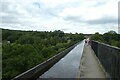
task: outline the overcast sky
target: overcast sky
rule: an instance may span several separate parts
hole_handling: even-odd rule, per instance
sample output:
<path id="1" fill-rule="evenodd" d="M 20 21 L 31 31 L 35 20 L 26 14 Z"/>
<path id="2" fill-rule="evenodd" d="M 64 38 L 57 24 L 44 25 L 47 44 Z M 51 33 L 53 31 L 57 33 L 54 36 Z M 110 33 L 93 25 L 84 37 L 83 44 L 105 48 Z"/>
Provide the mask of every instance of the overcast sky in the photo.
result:
<path id="1" fill-rule="evenodd" d="M 0 28 L 10 29 L 21 30 L 31 30 L 44 31 L 48 31 L 61 30 L 65 32 L 69 32 L 76 33 L 74 32 L 83 33 L 93 33 L 97 32 L 102 33 L 106 32 L 110 30 L 114 30 L 114 31 L 118 32 L 118 1 L 120 0 L 1 0 L 0 3 L 0 19 L 2 19 L 2 21 L 0 21 Z"/>

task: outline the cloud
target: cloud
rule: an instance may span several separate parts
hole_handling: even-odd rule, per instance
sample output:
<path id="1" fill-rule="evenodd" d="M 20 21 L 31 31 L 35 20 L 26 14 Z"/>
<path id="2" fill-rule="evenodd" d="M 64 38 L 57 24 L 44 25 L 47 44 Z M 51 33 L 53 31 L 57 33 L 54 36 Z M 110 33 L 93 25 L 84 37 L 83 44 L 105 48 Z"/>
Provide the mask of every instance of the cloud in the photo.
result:
<path id="1" fill-rule="evenodd" d="M 83 23 L 93 25 L 97 25 L 102 24 L 100 25 L 105 24 L 117 24 L 118 20 L 117 18 L 110 16 L 104 16 L 98 19 L 90 20 L 85 20 L 80 17 L 82 16 L 66 16 L 64 19 L 64 20 L 69 21 L 72 23 L 79 23 L 79 24 Z"/>
<path id="2" fill-rule="evenodd" d="M 17 17 L 8 15 L 9 16 L 4 16 L 0 17 L 2 19 L 2 23 L 5 24 L 18 24 L 19 22 L 17 19 Z"/>
<path id="3" fill-rule="evenodd" d="M 94 20 L 86 21 L 87 23 L 92 24 L 98 25 L 99 24 L 117 24 L 118 23 L 118 19 L 114 17 L 105 17 L 98 19 Z"/>
<path id="4" fill-rule="evenodd" d="M 117 31 L 117 22 L 118 4 L 118 0 L 109 0 L 109 2 L 105 0 L 92 0 L 88 1 L 78 0 L 26 0 L 28 1 L 20 0 L 2 0 L 0 4 L 1 5 L 0 10 L 0 17 L 2 21 L 0 23 L 0 27 L 3 28 L 15 29 L 26 30 L 40 30 L 38 31 L 45 30 L 43 31 L 49 30 L 47 31 L 53 30 L 51 31 L 58 29 L 62 30 L 66 32 L 71 32 L 76 33 L 74 32 L 83 33 L 93 33 L 97 31 L 102 33 L 106 31 L 106 30 L 110 30 L 112 29 Z M 109 26 L 114 26 L 114 28 L 113 28 Z M 89 31 L 88 29 L 89 27 Z"/>
<path id="5" fill-rule="evenodd" d="M 65 19 L 64 20 L 68 21 L 75 22 L 77 23 L 82 21 L 83 22 L 81 19 L 81 17 L 79 16 L 67 16 L 63 18 Z"/>

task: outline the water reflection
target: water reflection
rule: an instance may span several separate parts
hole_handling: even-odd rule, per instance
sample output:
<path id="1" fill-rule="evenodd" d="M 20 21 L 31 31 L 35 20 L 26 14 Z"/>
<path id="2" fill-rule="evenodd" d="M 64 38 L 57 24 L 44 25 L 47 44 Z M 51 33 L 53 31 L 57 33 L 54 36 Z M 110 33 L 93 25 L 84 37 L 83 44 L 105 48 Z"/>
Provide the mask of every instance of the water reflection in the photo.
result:
<path id="1" fill-rule="evenodd" d="M 40 78 L 76 78 L 77 76 L 77 74 L 79 70 L 80 59 L 83 51 L 84 45 L 84 41 L 83 41 L 80 43 L 72 50 L 64 57 L 59 61 L 52 67 L 42 75 L 41 74 Z"/>

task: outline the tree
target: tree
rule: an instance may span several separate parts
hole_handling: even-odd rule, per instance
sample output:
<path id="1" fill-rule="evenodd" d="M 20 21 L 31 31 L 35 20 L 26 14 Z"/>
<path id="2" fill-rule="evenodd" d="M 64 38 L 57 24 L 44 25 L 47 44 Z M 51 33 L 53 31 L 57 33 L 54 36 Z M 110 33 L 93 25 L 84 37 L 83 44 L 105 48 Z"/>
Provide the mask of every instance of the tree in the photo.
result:
<path id="1" fill-rule="evenodd" d="M 92 41 L 93 40 L 100 41 L 100 42 L 104 41 L 102 35 L 97 32 L 91 36 Z"/>
<path id="2" fill-rule="evenodd" d="M 93 34 L 91 37 L 91 39 L 95 40 L 106 43 L 110 45 L 112 45 L 118 47 L 120 46 L 119 39 L 120 41 L 120 34 L 118 34 L 114 31 L 107 31 L 109 32 L 105 33 L 102 35 L 98 33 Z"/>
<path id="3" fill-rule="evenodd" d="M 23 35 L 25 36 L 21 36 L 17 41 L 16 39 L 16 43 L 23 44 L 33 44 L 34 42 L 34 38 L 33 37 L 28 35 Z"/>
<path id="4" fill-rule="evenodd" d="M 3 65 L 2 63 L 3 69 L 3 80 L 7 80 L 5 79 L 8 78 L 10 79 L 14 77 L 31 68 L 55 55 L 60 52 L 76 43 L 83 39 L 85 39 L 84 38 L 83 34 L 75 34 L 63 33 L 65 32 L 58 30 L 49 32 L 45 31 L 47 32 L 30 31 L 8 30 L 3 29 L 3 38 L 2 53 L 3 57 L 2 55 Z M 7 43 L 8 40 L 12 42 L 11 43 Z"/>

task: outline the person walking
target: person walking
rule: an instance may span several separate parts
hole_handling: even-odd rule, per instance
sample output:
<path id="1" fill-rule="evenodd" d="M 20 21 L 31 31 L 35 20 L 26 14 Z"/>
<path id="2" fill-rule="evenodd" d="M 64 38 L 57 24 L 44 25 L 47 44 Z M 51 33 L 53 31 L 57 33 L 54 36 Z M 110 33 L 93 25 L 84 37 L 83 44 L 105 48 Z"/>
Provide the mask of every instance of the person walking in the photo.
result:
<path id="1" fill-rule="evenodd" d="M 85 42 L 88 46 L 90 42 L 90 39 L 88 37 L 86 40 L 85 38 Z"/>
<path id="2" fill-rule="evenodd" d="M 87 39 L 85 39 L 85 43 L 87 44 Z"/>
<path id="3" fill-rule="evenodd" d="M 87 44 L 88 46 L 90 42 L 90 38 L 87 38 Z"/>

